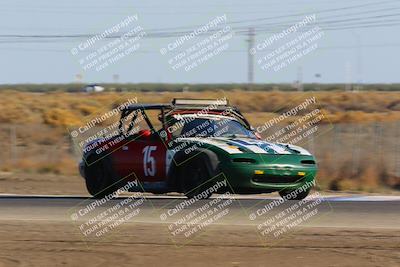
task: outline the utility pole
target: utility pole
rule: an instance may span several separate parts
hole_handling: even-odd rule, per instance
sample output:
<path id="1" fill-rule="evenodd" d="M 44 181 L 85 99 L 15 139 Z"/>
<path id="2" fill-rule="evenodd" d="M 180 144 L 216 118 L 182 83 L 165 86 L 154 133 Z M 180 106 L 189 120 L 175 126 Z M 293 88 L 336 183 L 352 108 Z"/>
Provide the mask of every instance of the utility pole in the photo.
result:
<path id="1" fill-rule="evenodd" d="M 301 66 L 298 66 L 297 73 L 297 90 L 299 91 L 303 91 L 303 81 L 302 83 L 303 77 L 303 70 Z"/>
<path id="2" fill-rule="evenodd" d="M 75 75 L 75 82 L 78 83 L 82 83 L 83 77 L 84 76 L 80 73 L 79 73 Z"/>
<path id="3" fill-rule="evenodd" d="M 254 48 L 255 42 L 255 33 L 254 28 L 250 27 L 248 33 L 248 39 L 246 40 L 248 43 L 248 83 L 251 84 L 254 82 L 254 53 L 251 53 L 252 49 Z"/>
<path id="4" fill-rule="evenodd" d="M 345 91 L 347 92 L 352 90 L 352 70 L 350 61 L 347 61 L 345 65 Z"/>
<path id="5" fill-rule="evenodd" d="M 119 74 L 113 74 L 112 79 L 113 77 L 113 81 L 114 83 L 118 83 L 119 81 Z"/>

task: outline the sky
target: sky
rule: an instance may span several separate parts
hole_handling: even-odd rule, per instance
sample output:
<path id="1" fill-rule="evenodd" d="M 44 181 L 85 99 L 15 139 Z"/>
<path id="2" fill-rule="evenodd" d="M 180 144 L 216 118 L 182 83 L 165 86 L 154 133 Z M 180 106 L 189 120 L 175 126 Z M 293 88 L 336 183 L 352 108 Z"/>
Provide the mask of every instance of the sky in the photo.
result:
<path id="1" fill-rule="evenodd" d="M 202 1 L 198 0 L 142 1 L 127 1 L 93 0 L 89 1 L 13 0 L 0 0 L 0 84 L 31 83 L 67 83 L 79 81 L 85 83 L 122 82 L 139 83 L 249 83 L 249 68 L 253 67 L 252 82 L 257 83 L 290 83 L 294 81 L 326 83 L 400 83 L 399 67 L 400 29 L 400 1 L 352 0 L 297 0 Z M 261 48 L 271 38 L 277 38 L 273 43 Z M 255 49 L 255 55 L 250 55 L 249 49 Z"/>

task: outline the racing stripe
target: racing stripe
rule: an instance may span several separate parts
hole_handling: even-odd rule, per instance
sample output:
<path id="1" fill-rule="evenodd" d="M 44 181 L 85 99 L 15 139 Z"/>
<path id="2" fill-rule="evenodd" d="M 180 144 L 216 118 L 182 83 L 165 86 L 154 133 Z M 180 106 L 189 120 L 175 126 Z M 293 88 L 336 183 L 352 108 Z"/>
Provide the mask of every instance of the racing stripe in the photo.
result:
<path id="1" fill-rule="evenodd" d="M 290 150 L 297 150 L 302 155 L 311 155 L 306 149 L 293 145 L 289 144 L 277 143 L 272 143 L 261 140 L 247 139 L 232 139 L 219 137 L 211 138 L 203 138 L 190 137 L 186 138 L 179 138 L 183 141 L 190 141 L 202 143 L 212 145 L 217 147 L 231 154 L 247 153 L 266 154 L 297 154 Z"/>
<path id="2" fill-rule="evenodd" d="M 273 143 L 266 142 L 267 145 L 272 149 L 278 153 L 276 154 L 293 154 L 289 151 L 288 151 L 283 147 Z"/>
<path id="3" fill-rule="evenodd" d="M 222 142 L 214 141 L 208 138 L 181 138 L 181 140 L 186 141 L 190 141 L 202 143 L 212 145 L 217 147 L 229 153 L 230 154 L 238 154 L 243 153 L 242 151 L 237 148 L 230 146 L 225 142 Z"/>
<path id="4" fill-rule="evenodd" d="M 251 153 L 252 151 L 247 146 L 240 143 L 236 143 L 231 140 L 224 137 L 216 137 L 215 140 L 222 143 L 227 145 L 231 147 L 234 146 L 240 148 L 238 149 L 244 153 Z"/>
<path id="5" fill-rule="evenodd" d="M 257 153 L 268 153 L 267 151 L 259 146 L 255 145 L 249 145 L 246 147 L 252 151 L 252 152 Z"/>
<path id="6" fill-rule="evenodd" d="M 276 144 L 263 141 L 255 140 L 249 140 L 251 141 L 236 139 L 234 140 L 230 140 L 236 144 L 238 143 L 243 145 L 254 153 L 262 153 L 271 154 L 268 150 L 272 150 L 274 152 L 273 154 L 293 154 L 289 151 L 288 151 L 283 147 Z"/>
<path id="7" fill-rule="evenodd" d="M 240 147 L 244 150 L 248 150 L 249 152 L 258 153 L 268 153 L 267 151 L 258 146 L 254 144 L 250 144 L 242 140 L 229 140 L 229 143 L 233 145 L 239 146 Z"/>

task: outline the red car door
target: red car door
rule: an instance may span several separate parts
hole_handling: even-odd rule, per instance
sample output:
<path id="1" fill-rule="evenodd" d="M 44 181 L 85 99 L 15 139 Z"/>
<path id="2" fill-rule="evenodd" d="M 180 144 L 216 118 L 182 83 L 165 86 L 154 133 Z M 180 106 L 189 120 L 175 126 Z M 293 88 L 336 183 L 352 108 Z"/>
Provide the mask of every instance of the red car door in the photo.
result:
<path id="1" fill-rule="evenodd" d="M 117 149 L 112 154 L 114 168 L 121 178 L 128 177 L 129 180 L 133 180 L 136 176 L 141 182 L 154 182 L 165 181 L 166 177 L 166 148 L 161 140 L 146 137 L 142 137 L 135 140 L 127 140 Z"/>

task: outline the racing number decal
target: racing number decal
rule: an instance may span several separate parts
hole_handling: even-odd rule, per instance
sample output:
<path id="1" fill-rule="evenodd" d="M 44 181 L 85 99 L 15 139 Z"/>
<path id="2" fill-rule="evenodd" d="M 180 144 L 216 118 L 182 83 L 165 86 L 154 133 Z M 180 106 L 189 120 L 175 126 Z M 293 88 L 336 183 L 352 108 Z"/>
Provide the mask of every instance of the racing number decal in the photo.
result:
<path id="1" fill-rule="evenodd" d="M 143 148 L 142 153 L 144 154 L 143 159 L 143 167 L 145 176 L 154 176 L 156 172 L 156 163 L 155 158 L 151 155 L 152 151 L 156 151 L 157 147 L 158 146 L 147 146 Z"/>

